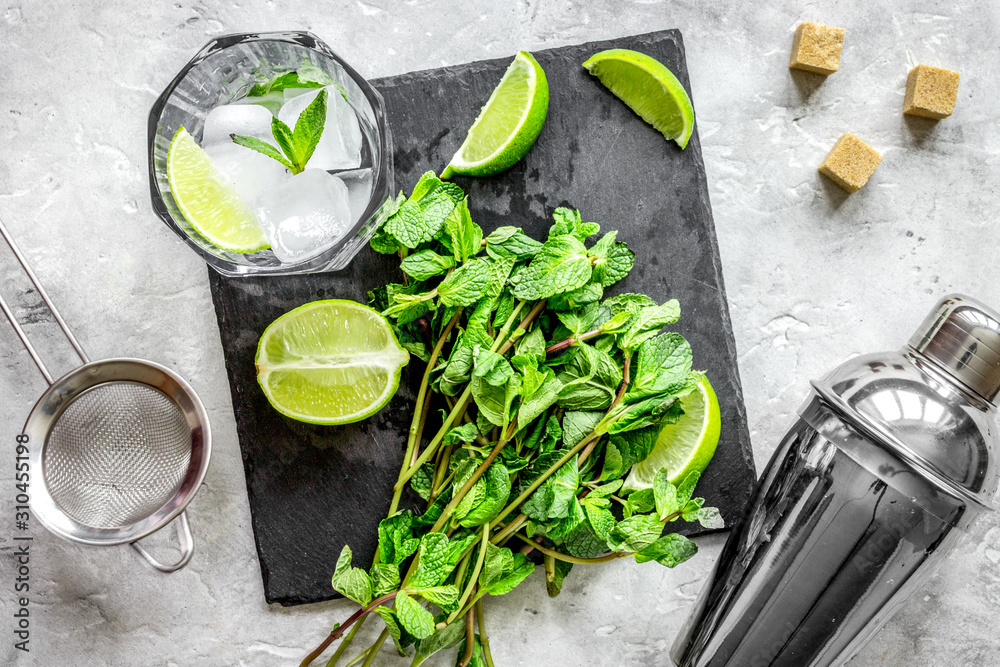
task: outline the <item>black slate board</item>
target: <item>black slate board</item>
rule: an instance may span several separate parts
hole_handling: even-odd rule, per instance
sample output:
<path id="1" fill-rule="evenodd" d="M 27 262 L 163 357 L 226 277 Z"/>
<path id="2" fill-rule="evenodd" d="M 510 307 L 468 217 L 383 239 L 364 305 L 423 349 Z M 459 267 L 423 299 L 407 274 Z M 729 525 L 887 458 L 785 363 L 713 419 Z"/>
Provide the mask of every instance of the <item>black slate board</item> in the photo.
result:
<path id="1" fill-rule="evenodd" d="M 675 30 L 543 51 L 534 54 L 547 73 L 550 89 L 549 117 L 537 143 L 524 160 L 505 173 L 489 179 L 455 179 L 469 194 L 473 217 L 487 232 L 502 224 L 515 224 L 537 238 L 544 238 L 553 208 L 569 204 L 607 229 L 616 229 L 637 255 L 635 270 L 614 291 L 641 291 L 660 301 L 678 297 L 684 313 L 677 329 L 692 343 L 696 367 L 707 371 L 724 411 L 720 448 L 697 490 L 732 523 L 742 518 L 755 477 L 731 329 L 698 134 L 683 152 L 638 118 L 579 65 L 594 52 L 610 48 L 632 48 L 661 60 L 689 88 L 681 34 Z M 228 279 L 208 271 L 229 375 L 255 535 L 267 601 L 292 605 L 334 598 L 329 578 L 343 544 L 352 545 L 356 563 L 370 563 L 376 547 L 376 525 L 385 515 L 402 456 L 411 408 L 423 369 L 419 360 L 406 367 L 398 395 L 374 418 L 347 427 L 317 427 L 286 419 L 270 407 L 255 380 L 254 357 L 258 338 L 269 323 L 291 309 L 318 298 L 343 298 L 365 301 L 366 291 L 394 279 L 399 260 L 364 249 L 346 270 L 322 275 Z M 395 147 L 396 188 L 409 191 L 423 172 L 443 169 L 511 60 L 505 58 L 385 78 L 372 83 L 384 96 Z"/>

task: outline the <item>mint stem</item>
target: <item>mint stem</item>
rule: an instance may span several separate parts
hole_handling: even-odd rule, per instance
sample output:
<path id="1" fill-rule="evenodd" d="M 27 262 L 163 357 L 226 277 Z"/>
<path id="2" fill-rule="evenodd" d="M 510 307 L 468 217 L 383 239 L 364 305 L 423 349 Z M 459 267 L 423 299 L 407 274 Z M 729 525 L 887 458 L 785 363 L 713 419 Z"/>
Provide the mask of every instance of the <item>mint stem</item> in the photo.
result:
<path id="1" fill-rule="evenodd" d="M 395 591 L 374 600 L 367 606 L 360 609 L 356 612 L 342 625 L 333 630 L 328 636 L 316 649 L 306 656 L 300 664 L 300 667 L 308 667 L 316 657 L 323 653 L 329 645 L 337 639 L 351 626 L 357 621 L 365 616 L 377 607 L 386 602 L 394 599 L 399 591 Z"/>
<path id="2" fill-rule="evenodd" d="M 466 643 L 465 650 L 458 667 L 468 667 L 473 655 L 475 647 L 474 620 L 473 610 L 471 608 L 466 615 Z"/>
<path id="3" fill-rule="evenodd" d="M 554 344 L 545 349 L 546 355 L 571 347 L 580 342 L 602 335 L 604 332 L 603 328 L 599 327 L 598 328 L 581 334 L 572 336 L 564 340 Z"/>
<path id="4" fill-rule="evenodd" d="M 480 641 L 483 653 L 483 657 L 487 667 L 495 667 L 491 653 L 490 645 L 483 618 L 483 610 L 482 601 L 478 600 L 475 605 L 476 620 L 478 626 Z"/>

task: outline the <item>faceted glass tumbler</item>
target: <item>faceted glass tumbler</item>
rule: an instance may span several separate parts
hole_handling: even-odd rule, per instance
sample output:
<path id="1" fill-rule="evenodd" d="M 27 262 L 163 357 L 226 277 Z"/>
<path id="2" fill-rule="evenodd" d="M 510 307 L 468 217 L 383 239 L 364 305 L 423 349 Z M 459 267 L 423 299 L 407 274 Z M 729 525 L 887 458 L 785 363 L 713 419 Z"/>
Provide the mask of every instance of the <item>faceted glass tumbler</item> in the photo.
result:
<path id="1" fill-rule="evenodd" d="M 307 32 L 273 32 L 227 35 L 213 40 L 200 50 L 164 90 L 151 109 L 148 122 L 148 151 L 151 200 L 154 209 L 161 219 L 214 269 L 227 276 L 296 274 L 339 270 L 345 267 L 368 241 L 391 211 L 393 186 L 391 139 L 382 97 L 368 82 L 318 38 Z M 305 63 L 319 68 L 346 92 L 346 98 L 358 120 L 362 133 L 361 167 L 372 170 L 372 192 L 365 211 L 342 238 L 318 255 L 298 263 L 281 263 L 269 249 L 249 255 L 227 252 L 208 242 L 192 228 L 175 201 L 167 177 L 167 155 L 171 140 L 181 125 L 200 143 L 207 113 L 215 107 L 243 97 L 253 85 L 265 83 L 277 75 L 297 69 Z"/>

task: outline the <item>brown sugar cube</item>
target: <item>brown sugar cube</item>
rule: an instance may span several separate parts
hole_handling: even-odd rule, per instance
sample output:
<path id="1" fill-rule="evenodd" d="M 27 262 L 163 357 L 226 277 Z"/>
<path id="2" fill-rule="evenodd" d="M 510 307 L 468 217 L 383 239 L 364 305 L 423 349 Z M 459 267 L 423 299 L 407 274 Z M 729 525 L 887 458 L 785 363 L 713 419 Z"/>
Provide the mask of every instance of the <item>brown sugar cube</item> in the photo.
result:
<path id="1" fill-rule="evenodd" d="M 872 148 L 852 133 L 848 132 L 841 136 L 837 141 L 818 169 L 822 173 L 848 192 L 853 193 L 860 189 L 868 180 L 882 160 L 882 156 Z"/>
<path id="2" fill-rule="evenodd" d="M 796 29 L 789 67 L 825 75 L 829 75 L 837 71 L 845 34 L 845 30 L 811 22 L 802 22 Z"/>
<path id="3" fill-rule="evenodd" d="M 920 64 L 909 71 L 905 96 L 903 113 L 906 114 L 934 119 L 942 119 L 952 114 L 956 101 L 959 82 L 959 72 Z"/>

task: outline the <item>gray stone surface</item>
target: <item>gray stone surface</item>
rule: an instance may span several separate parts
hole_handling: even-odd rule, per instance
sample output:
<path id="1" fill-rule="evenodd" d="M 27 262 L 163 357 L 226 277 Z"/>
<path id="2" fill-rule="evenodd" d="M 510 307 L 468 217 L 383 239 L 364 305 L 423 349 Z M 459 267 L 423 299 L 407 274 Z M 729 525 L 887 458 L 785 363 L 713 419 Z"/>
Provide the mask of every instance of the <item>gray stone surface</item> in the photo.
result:
<path id="1" fill-rule="evenodd" d="M 899 345 L 939 295 L 958 289 L 1000 306 L 994 216 L 1000 202 L 994 166 L 1000 159 L 996 121 L 1000 10 L 991 2 L 913 2 L 886 0 L 818 7 L 797 2 L 448 2 L 431 0 L 307 3 L 284 1 L 129 3 L 118 0 L 75 3 L 5 0 L 0 5 L 0 216 L 11 228 L 92 357 L 135 355 L 166 364 L 190 379 L 209 409 L 216 439 L 212 468 L 190 511 L 199 550 L 188 569 L 168 577 L 153 573 L 126 548 L 87 549 L 64 543 L 35 526 L 31 568 L 31 654 L 12 649 L 14 600 L 12 438 L 44 384 L 8 327 L 0 327 L 0 436 L 7 461 L 0 468 L 0 662 L 21 665 L 292 665 L 352 608 L 342 601 L 284 610 L 264 605 L 220 344 L 203 265 L 157 220 L 149 208 L 144 151 L 146 112 L 171 75 L 211 36 L 234 31 L 304 27 L 324 39 L 369 77 L 665 28 L 680 28 L 684 35 L 758 467 L 763 466 L 803 396 L 807 382 L 852 354 Z M 558 602 L 547 599 L 536 580 L 492 604 L 491 632 L 498 665 L 660 665 L 718 551 L 721 538 L 708 538 L 698 558 L 674 571 L 622 562 L 577 573 Z M 1000 517 L 977 524 L 964 546 L 851 665 L 999 665 L 1000 645 L 995 620 L 1000 607 L 1000 523 Z M 962 71 L 956 114 L 938 123 L 900 115 L 907 70 L 919 61 Z M 840 72 L 825 80 L 786 69 L 794 25 L 807 18 L 848 29 Z M 886 156 L 869 185 L 849 197 L 814 171 L 835 138 L 850 129 Z M 4 291 L 63 370 L 70 363 L 6 254 L 0 254 Z M 171 541 L 166 532 L 152 539 L 154 549 Z"/>

